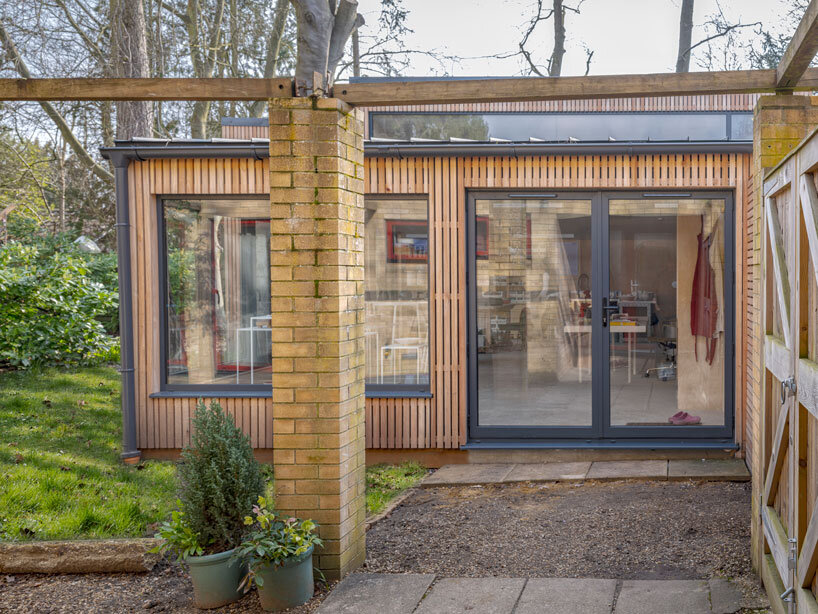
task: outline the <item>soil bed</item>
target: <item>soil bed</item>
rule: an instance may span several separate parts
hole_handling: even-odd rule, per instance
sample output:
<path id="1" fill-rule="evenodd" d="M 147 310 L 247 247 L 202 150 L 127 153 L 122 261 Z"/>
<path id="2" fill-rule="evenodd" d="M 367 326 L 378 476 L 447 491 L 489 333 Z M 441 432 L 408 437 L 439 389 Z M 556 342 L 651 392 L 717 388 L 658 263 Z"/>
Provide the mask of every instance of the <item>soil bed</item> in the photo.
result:
<path id="1" fill-rule="evenodd" d="M 750 558 L 750 507 L 751 487 L 749 483 L 659 482 L 570 483 L 425 489 L 412 495 L 367 533 L 367 570 L 382 572 L 425 572 L 444 576 L 583 577 L 630 579 L 702 579 L 719 576 L 728 577 L 753 576 Z"/>
<path id="2" fill-rule="evenodd" d="M 204 611 L 194 608 L 192 589 L 188 575 L 179 565 L 162 562 L 152 572 L 141 574 L 28 574 L 0 576 L 0 613 L 69 614 L 95 612 L 112 614 L 142 612 L 149 614 L 156 612 L 170 612 L 182 614 L 199 614 Z M 241 600 L 228 606 L 206 611 L 214 613 L 263 613 L 256 592 L 252 591 Z M 316 583 L 316 596 L 308 604 L 285 611 L 289 614 L 308 614 L 314 612 L 327 593 L 325 584 Z"/>

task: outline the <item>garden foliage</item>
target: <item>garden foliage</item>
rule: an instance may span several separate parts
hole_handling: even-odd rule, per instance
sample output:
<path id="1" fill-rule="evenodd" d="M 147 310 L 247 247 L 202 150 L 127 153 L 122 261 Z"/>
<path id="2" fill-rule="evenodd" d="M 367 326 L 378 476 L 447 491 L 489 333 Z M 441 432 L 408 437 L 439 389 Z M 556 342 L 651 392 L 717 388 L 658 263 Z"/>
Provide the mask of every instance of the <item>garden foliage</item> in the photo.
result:
<path id="1" fill-rule="evenodd" d="M 116 317 L 118 301 L 115 279 L 115 263 L 108 254 L 84 254 L 66 242 L 50 239 L 25 243 L 13 241 L 0 245 L 0 366 L 25 368 L 36 365 L 83 365 L 99 363 L 107 359 L 116 345 L 116 339 L 108 335 L 104 322 L 112 327 Z"/>

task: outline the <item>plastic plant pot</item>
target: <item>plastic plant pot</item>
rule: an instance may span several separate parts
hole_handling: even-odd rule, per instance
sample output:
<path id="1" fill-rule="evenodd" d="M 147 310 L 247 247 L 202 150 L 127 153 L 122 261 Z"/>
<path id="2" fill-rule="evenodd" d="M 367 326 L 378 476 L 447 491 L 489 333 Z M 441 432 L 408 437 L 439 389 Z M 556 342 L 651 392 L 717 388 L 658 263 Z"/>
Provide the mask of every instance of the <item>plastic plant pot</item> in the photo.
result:
<path id="1" fill-rule="evenodd" d="M 265 611 L 278 611 L 297 606 L 306 602 L 314 595 L 314 587 L 312 557 L 314 547 L 311 546 L 308 551 L 296 557 L 292 557 L 277 566 L 268 565 L 257 570 L 256 576 L 262 580 L 262 584 L 258 586 L 258 593 L 261 604 Z"/>
<path id="2" fill-rule="evenodd" d="M 240 560 L 230 560 L 234 550 L 203 556 L 193 556 L 186 559 L 194 589 L 194 601 L 197 608 L 204 609 L 216 608 L 238 600 L 243 596 L 238 587 L 247 568 Z"/>

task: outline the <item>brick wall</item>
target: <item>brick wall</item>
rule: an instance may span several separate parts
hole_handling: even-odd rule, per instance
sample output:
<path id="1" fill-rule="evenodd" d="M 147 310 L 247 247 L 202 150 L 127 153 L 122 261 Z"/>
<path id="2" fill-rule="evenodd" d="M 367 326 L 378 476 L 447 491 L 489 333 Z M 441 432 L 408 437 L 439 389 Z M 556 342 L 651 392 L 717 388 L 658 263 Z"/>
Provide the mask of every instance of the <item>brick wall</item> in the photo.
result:
<path id="1" fill-rule="evenodd" d="M 339 578 L 361 564 L 364 558 L 365 485 L 364 364 L 364 278 L 363 125 L 361 113 L 336 99 L 272 99 L 270 105 L 271 268 L 274 464 L 277 508 L 283 512 L 317 521 L 326 546 L 317 552 L 316 562 L 328 578 Z"/>

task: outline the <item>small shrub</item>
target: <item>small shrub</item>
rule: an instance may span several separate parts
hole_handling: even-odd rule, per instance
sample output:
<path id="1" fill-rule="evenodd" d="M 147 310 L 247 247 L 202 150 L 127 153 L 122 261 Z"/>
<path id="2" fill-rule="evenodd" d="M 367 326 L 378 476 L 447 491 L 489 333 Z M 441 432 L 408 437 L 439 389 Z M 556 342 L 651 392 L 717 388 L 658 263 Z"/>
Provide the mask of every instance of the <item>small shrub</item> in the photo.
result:
<path id="1" fill-rule="evenodd" d="M 235 424 L 232 417 L 225 413 L 219 404 L 213 401 L 208 408 L 201 400 L 197 406 L 193 419 L 192 445 L 182 451 L 182 461 L 178 470 L 180 485 L 180 507 L 184 514 L 184 522 L 196 536 L 199 544 L 209 552 L 225 551 L 240 545 L 245 529 L 243 519 L 250 514 L 258 498 L 264 494 L 264 484 L 259 463 L 255 460 L 249 440 Z"/>

